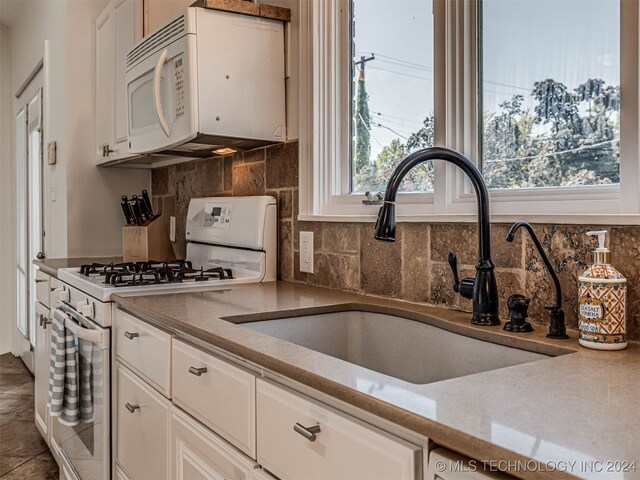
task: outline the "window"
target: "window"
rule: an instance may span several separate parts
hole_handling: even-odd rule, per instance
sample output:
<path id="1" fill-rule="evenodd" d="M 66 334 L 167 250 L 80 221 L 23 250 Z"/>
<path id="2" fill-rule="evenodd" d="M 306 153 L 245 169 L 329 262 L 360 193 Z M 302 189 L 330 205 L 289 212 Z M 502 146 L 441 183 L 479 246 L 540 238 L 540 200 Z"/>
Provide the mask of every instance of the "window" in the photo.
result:
<path id="1" fill-rule="evenodd" d="M 351 94 L 352 137 L 351 156 L 351 193 L 359 193 L 384 191 L 388 177 L 396 166 L 408 153 L 434 144 L 433 91 L 433 6 L 431 0 L 396 0 L 392 2 L 376 0 L 351 0 L 352 71 Z M 410 173 L 403 183 L 403 191 L 433 191 L 433 164 L 426 164 Z M 382 29 L 380 19 L 385 19 Z"/>
<path id="2" fill-rule="evenodd" d="M 493 188 L 518 188 L 616 184 L 620 182 L 620 8 L 618 0 L 557 0 L 552 2 L 536 0 L 483 0 L 481 4 L 482 66 L 482 109 L 481 128 L 482 170 L 488 185 Z"/>
<path id="3" fill-rule="evenodd" d="M 300 218 L 305 220 L 374 221 L 379 207 L 362 203 L 363 192 L 384 190 L 389 173 L 411 150 L 433 144 L 456 149 L 478 164 L 491 191 L 492 221 L 510 221 L 517 217 L 540 222 L 585 223 L 638 223 L 640 218 L 639 103 L 639 3 L 618 0 L 311 0 L 300 3 L 302 24 L 300 58 L 301 82 L 301 151 Z M 398 196 L 397 218 L 407 221 L 476 221 L 475 194 L 462 173 L 452 165 L 436 162 L 406 179 L 403 194 Z"/>

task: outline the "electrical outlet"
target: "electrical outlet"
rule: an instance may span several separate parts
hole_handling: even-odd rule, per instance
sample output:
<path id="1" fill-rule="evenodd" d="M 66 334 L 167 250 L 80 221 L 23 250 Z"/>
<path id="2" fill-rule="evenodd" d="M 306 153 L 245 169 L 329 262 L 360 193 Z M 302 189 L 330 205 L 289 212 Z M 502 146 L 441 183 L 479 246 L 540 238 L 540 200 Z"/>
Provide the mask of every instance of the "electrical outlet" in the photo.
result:
<path id="1" fill-rule="evenodd" d="M 170 216 L 170 226 L 169 231 L 170 229 L 169 235 L 171 243 L 176 241 L 176 217 L 174 216 Z"/>
<path id="2" fill-rule="evenodd" d="M 300 231 L 300 271 L 308 273 L 314 273 L 314 264 L 313 260 L 314 256 L 314 247 L 313 243 L 314 239 L 314 235 L 313 232 L 306 232 Z"/>

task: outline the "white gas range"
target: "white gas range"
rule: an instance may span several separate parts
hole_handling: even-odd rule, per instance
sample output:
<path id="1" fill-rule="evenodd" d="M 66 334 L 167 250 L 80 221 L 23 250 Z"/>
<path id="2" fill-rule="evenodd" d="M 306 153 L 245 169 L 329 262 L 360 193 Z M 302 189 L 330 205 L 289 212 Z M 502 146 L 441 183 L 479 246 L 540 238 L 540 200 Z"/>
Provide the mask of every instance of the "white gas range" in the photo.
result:
<path id="1" fill-rule="evenodd" d="M 92 422 L 79 427 L 66 426 L 54 420 L 52 431 L 52 446 L 63 462 L 69 477 L 80 480 L 109 479 L 111 466 L 109 408 L 111 327 L 113 312 L 111 295 L 115 294 L 128 296 L 206 290 L 228 285 L 256 282 L 275 281 L 277 277 L 277 200 L 269 196 L 251 197 L 216 197 L 192 199 L 189 205 L 186 224 L 187 251 L 185 260 L 167 261 L 161 259 L 145 262 L 102 265 L 94 264 L 58 270 L 58 275 L 61 285 L 56 291 L 56 308 L 62 310 L 68 318 L 64 323 L 78 339 L 91 343 L 91 359 L 84 360 L 99 366 L 93 370 L 100 375 L 91 375 L 91 390 L 102 393 L 94 399 Z M 84 352 L 78 349 L 79 356 Z"/>
<path id="2" fill-rule="evenodd" d="M 131 295 L 178 292 L 188 290 L 204 290 L 224 285 L 255 282 L 274 281 L 277 276 L 277 211 L 276 200 L 269 196 L 253 197 L 217 197 L 192 199 L 189 206 L 186 224 L 187 259 L 167 262 L 161 259 L 145 262 L 113 264 L 106 265 L 100 264 L 84 265 L 79 268 L 67 268 L 59 270 L 58 277 L 65 284 L 57 293 L 62 300 L 69 301 L 65 292 L 71 287 L 91 297 L 88 301 L 109 302 L 112 294 Z M 74 306 L 79 302 L 70 301 Z"/>

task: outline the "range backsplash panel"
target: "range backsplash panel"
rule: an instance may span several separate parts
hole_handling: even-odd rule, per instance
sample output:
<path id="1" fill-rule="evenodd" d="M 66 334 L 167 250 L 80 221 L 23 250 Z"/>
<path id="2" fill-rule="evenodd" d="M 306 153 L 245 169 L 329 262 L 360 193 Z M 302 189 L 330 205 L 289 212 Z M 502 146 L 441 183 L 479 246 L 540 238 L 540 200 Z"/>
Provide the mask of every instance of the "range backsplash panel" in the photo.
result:
<path id="1" fill-rule="evenodd" d="M 198 160 L 152 170 L 152 190 L 154 211 L 161 212 L 168 230 L 169 216 L 176 216 L 176 241 L 173 245 L 177 256 L 184 257 L 186 246 L 184 227 L 189 201 L 192 197 L 213 196 L 239 196 L 269 194 L 277 198 L 279 206 L 279 277 L 284 280 L 434 304 L 470 311 L 471 302 L 454 293 L 452 289 L 453 280 L 447 261 L 448 252 L 453 248 L 457 254 L 461 278 L 474 275 L 477 256 L 477 224 L 400 223 L 396 242 L 390 245 L 373 240 L 373 223 L 297 222 L 298 204 L 298 142 L 291 142 L 232 156 Z M 584 234 L 588 230 L 605 228 L 611 232 L 612 263 L 628 278 L 628 332 L 631 339 L 640 340 L 640 226 L 611 226 L 535 224 L 535 229 L 557 272 L 562 286 L 567 325 L 577 329 L 577 277 L 592 260 L 592 252 L 598 242 Z M 547 313 L 543 306 L 553 304 L 554 292 L 551 279 L 528 236 L 519 231 L 513 243 L 505 242 L 509 224 L 492 224 L 492 251 L 501 298 L 501 319 L 506 319 L 506 300 L 512 293 L 523 293 L 533 298 L 529 310 L 531 322 L 547 323 Z M 299 273 L 299 239 L 300 230 L 314 232 L 314 274 Z"/>

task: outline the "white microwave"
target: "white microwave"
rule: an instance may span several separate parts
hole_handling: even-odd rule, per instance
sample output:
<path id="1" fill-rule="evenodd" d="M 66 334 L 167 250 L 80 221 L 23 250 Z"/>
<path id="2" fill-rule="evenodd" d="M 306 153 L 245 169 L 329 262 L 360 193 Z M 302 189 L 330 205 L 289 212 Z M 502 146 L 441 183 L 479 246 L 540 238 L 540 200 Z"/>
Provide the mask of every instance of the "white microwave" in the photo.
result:
<path id="1" fill-rule="evenodd" d="M 146 37 L 127 54 L 126 81 L 129 149 L 134 154 L 156 153 L 194 157 L 207 157 L 235 150 L 245 150 L 286 141 L 285 114 L 284 24 L 280 21 L 196 7 L 190 7 Z"/>

